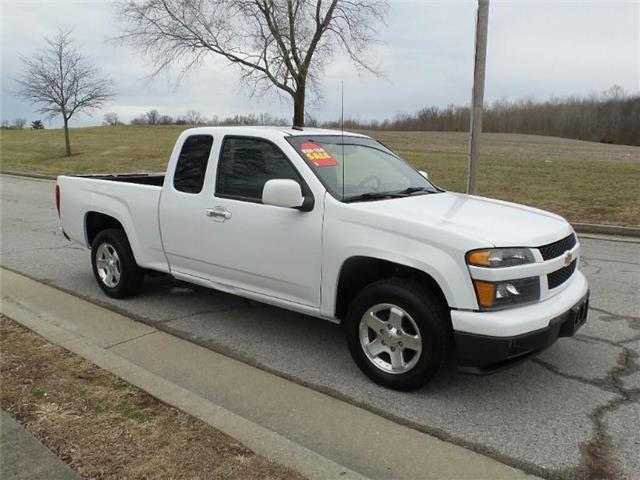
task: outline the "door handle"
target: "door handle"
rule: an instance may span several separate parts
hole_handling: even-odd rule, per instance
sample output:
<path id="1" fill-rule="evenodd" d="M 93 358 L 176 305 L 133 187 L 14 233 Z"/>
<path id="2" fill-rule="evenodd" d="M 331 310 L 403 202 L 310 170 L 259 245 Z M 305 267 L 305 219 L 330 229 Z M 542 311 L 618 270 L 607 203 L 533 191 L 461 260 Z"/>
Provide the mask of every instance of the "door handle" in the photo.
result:
<path id="1" fill-rule="evenodd" d="M 232 216 L 231 212 L 226 209 L 226 208 L 218 206 L 218 207 L 206 209 L 206 216 L 211 217 L 216 221 L 224 221 L 230 219 Z"/>

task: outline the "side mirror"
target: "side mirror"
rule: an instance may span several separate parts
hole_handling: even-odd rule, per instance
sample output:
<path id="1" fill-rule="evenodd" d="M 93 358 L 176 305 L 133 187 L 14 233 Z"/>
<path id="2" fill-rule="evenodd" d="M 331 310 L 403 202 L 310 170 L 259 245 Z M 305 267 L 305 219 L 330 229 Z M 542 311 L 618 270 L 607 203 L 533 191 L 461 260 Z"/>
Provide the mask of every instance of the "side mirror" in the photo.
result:
<path id="1" fill-rule="evenodd" d="M 288 208 L 297 208 L 303 206 L 304 198 L 299 183 L 290 179 L 273 179 L 266 182 L 263 189 L 262 198 L 263 204 Z"/>
<path id="2" fill-rule="evenodd" d="M 419 172 L 424 178 L 428 180 L 429 178 L 429 176 L 427 172 L 423 171 L 419 171 Z"/>

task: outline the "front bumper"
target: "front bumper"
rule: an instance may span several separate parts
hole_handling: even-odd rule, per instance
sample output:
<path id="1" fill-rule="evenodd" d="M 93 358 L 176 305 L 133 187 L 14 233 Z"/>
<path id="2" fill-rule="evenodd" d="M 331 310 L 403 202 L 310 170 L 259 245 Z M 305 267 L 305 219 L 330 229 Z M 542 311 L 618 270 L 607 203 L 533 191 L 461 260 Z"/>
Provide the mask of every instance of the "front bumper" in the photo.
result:
<path id="1" fill-rule="evenodd" d="M 542 351 L 550 346 L 560 337 L 571 337 L 586 321 L 588 313 L 589 299 L 589 291 L 573 307 L 552 319 L 547 327 L 530 333 L 509 337 L 493 337 L 461 332 L 455 332 L 455 340 L 458 368 L 463 372 L 478 374 L 488 374 L 510 366 Z"/>
<path id="2" fill-rule="evenodd" d="M 580 271 L 576 271 L 570 280 L 566 282 L 566 288 L 563 284 L 562 290 L 553 296 L 536 303 L 529 305 L 497 311 L 488 311 L 484 312 L 474 311 L 452 310 L 451 316 L 453 331 L 492 337 L 511 337 L 526 334 L 548 327 L 553 320 L 567 311 L 580 301 L 588 292 L 588 284 L 586 279 Z"/>

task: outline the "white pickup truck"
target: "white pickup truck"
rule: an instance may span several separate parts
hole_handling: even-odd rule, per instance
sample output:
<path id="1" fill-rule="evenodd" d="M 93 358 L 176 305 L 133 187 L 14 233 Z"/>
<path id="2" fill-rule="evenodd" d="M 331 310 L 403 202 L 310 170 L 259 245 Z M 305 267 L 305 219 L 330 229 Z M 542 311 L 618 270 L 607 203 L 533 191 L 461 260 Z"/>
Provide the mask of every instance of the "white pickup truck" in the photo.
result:
<path id="1" fill-rule="evenodd" d="M 484 374 L 526 358 L 551 345 L 559 336 L 571 336 L 586 321 L 589 293 L 586 279 L 577 268 L 580 247 L 571 225 L 555 214 L 502 201 L 443 191 L 383 145 L 369 137 L 353 133 L 307 128 L 224 127 L 188 129 L 179 136 L 165 174 L 59 176 L 55 192 L 64 235 L 90 248 L 93 270 L 99 285 L 108 296 L 120 298 L 138 294 L 148 271 L 165 272 L 180 280 L 231 293 L 344 325 L 351 354 L 361 370 L 378 384 L 408 391 L 426 384 L 453 354 L 460 369 Z"/>

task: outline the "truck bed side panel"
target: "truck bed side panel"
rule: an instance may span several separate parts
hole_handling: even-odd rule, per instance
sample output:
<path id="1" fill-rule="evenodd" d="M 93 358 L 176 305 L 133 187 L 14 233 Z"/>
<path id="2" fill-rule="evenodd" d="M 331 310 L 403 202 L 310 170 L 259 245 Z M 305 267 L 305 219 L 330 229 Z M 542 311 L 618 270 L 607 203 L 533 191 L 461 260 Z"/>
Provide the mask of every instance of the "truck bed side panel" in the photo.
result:
<path id="1" fill-rule="evenodd" d="M 117 219 L 123 226 L 138 264 L 142 267 L 165 272 L 169 270 L 162 246 L 158 221 L 158 206 L 162 188 L 156 186 L 116 182 L 105 180 L 62 176 L 57 179 L 61 190 L 61 220 L 64 231 L 73 240 L 89 247 L 86 229 L 86 217 L 91 212 L 103 213 Z"/>

